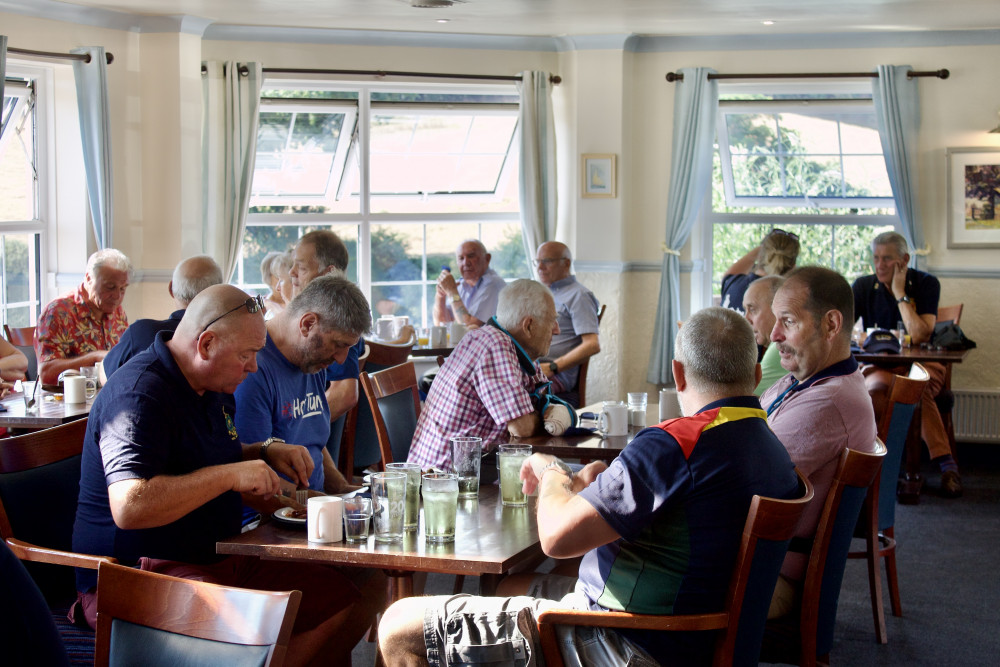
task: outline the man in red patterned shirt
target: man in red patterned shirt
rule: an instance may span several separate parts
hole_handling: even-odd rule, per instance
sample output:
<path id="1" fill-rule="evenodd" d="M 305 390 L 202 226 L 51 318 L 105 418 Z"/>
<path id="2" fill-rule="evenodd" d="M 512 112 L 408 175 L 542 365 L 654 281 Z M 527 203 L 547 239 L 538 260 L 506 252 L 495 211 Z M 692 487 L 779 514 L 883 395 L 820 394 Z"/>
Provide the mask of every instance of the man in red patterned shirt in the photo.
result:
<path id="1" fill-rule="evenodd" d="M 426 468 L 433 466 L 448 469 L 451 461 L 450 438 L 457 436 L 482 437 L 484 449 L 497 442 L 506 431 L 521 438 L 540 432 L 541 423 L 530 395 L 539 383 L 546 383 L 547 379 L 532 362 L 547 353 L 553 335 L 559 333 L 554 300 L 548 288 L 534 281 L 521 279 L 508 284 L 500 293 L 496 316 L 481 327 L 468 332 L 442 366 L 433 384 L 418 421 L 408 458 Z"/>
<path id="2" fill-rule="evenodd" d="M 128 320 L 121 305 L 132 274 L 132 265 L 123 253 L 114 249 L 103 249 L 89 257 L 83 284 L 71 293 L 50 302 L 43 310 L 35 329 L 34 346 L 38 362 L 39 378 L 46 384 L 56 384 L 60 373 L 64 370 L 96 365 L 118 341 L 128 326 Z"/>

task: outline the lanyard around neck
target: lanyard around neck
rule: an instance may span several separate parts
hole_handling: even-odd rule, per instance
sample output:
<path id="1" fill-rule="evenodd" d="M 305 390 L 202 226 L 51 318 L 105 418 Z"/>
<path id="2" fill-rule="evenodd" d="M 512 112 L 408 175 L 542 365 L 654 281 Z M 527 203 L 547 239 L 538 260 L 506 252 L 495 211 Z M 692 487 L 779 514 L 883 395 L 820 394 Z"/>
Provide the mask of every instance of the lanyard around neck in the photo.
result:
<path id="1" fill-rule="evenodd" d="M 796 388 L 799 383 L 794 377 L 791 383 L 772 403 L 767 410 L 767 416 L 769 417 L 783 402 L 789 393 L 790 393 Z"/>

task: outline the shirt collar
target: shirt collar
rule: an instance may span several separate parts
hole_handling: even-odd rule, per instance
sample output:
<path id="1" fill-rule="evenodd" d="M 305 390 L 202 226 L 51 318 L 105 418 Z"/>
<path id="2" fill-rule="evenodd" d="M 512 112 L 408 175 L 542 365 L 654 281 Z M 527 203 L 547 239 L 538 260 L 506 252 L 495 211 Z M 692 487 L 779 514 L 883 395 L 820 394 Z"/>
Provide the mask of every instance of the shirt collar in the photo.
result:
<path id="1" fill-rule="evenodd" d="M 568 286 L 576 282 L 576 279 L 574 275 L 571 275 L 564 278 L 556 281 L 549 285 L 549 289 L 556 289 Z"/>
<path id="2" fill-rule="evenodd" d="M 723 398 L 712 402 L 702 407 L 698 412 L 699 413 L 721 407 L 735 407 L 750 408 L 760 410 L 762 409 L 759 399 L 756 396 L 751 395 L 747 396 L 735 396 Z"/>
<path id="3" fill-rule="evenodd" d="M 817 382 L 825 378 L 849 375 L 856 371 L 859 366 L 855 358 L 851 355 L 844 359 L 833 364 L 809 377 L 808 379 L 798 384 L 794 391 L 801 391 L 811 386 Z"/>

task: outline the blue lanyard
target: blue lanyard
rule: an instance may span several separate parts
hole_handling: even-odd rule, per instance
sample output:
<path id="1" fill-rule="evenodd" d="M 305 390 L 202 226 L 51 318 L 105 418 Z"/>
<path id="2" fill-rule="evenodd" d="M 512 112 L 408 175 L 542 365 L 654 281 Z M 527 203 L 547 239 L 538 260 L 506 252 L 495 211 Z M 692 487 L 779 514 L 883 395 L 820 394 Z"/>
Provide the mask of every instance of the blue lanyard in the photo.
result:
<path id="1" fill-rule="evenodd" d="M 788 394 L 794 390 L 798 384 L 798 380 L 793 378 L 791 383 L 772 403 L 767 410 L 767 416 L 769 417 L 782 403 Z"/>

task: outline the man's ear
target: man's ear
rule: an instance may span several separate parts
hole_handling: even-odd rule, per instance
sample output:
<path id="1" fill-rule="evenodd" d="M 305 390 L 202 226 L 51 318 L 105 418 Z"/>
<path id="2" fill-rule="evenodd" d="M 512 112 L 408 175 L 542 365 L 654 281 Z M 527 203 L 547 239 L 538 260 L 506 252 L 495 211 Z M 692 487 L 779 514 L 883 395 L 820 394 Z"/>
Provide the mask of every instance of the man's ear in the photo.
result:
<path id="1" fill-rule="evenodd" d="M 201 334 L 197 340 L 197 350 L 199 358 L 205 361 L 209 360 L 214 349 L 218 344 L 217 336 L 215 332 L 206 330 Z"/>
<path id="2" fill-rule="evenodd" d="M 307 311 L 300 318 L 299 323 L 299 331 L 304 337 L 309 335 L 310 331 L 319 331 L 319 318 L 316 313 Z"/>
<path id="3" fill-rule="evenodd" d="M 674 358 L 672 361 L 672 373 L 676 389 L 679 393 L 686 389 L 686 381 L 685 370 L 683 364 Z"/>
<path id="4" fill-rule="evenodd" d="M 174 294 L 172 288 L 172 279 L 168 284 L 168 292 L 172 299 L 173 297 L 174 299 Z"/>
<path id="5" fill-rule="evenodd" d="M 831 309 L 824 314 L 823 321 L 824 334 L 829 338 L 836 338 L 843 330 L 844 322 L 843 315 L 839 310 Z"/>
<path id="6" fill-rule="evenodd" d="M 491 259 L 491 255 L 490 253 L 486 253 L 485 256 L 487 266 L 489 266 Z"/>

